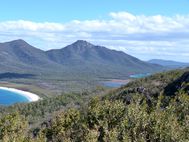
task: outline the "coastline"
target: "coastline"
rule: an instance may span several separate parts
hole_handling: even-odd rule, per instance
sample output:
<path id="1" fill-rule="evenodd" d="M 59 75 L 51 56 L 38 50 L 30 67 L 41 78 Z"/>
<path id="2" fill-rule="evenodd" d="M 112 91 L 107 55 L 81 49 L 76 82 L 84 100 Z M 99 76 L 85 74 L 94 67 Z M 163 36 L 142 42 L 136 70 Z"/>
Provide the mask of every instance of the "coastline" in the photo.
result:
<path id="1" fill-rule="evenodd" d="M 110 80 L 109 81 L 109 82 L 113 82 L 122 83 L 128 83 L 132 80 L 130 79 L 122 79 L 124 80 L 118 79 L 112 79 Z"/>
<path id="2" fill-rule="evenodd" d="M 4 87 L 0 87 L 0 89 L 9 91 L 17 93 L 20 95 L 21 95 L 27 98 L 29 102 L 34 102 L 39 100 L 41 98 L 39 96 L 33 93 L 20 90 L 14 88 Z"/>

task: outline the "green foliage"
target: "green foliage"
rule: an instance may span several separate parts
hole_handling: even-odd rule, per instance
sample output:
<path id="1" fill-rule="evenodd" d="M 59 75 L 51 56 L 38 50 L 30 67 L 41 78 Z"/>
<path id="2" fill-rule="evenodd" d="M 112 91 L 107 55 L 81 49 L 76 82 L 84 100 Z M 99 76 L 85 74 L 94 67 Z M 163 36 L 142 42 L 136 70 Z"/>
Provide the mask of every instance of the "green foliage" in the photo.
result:
<path id="1" fill-rule="evenodd" d="M 67 111 L 62 112 L 53 119 L 49 127 L 42 130 L 46 135 L 50 134 L 49 140 L 58 141 L 89 141 L 87 142 L 96 141 L 104 142 L 111 141 L 109 142 L 120 141 L 171 141 L 175 142 L 184 141 L 188 141 L 189 139 L 188 132 L 189 134 L 189 95 L 182 94 L 177 98 L 171 99 L 171 102 L 167 108 L 161 108 L 164 97 L 160 96 L 157 101 L 158 101 L 157 105 L 149 110 L 149 106 L 147 105 L 146 101 L 141 102 L 140 96 L 129 105 L 125 105 L 122 101 L 101 101 L 97 98 L 93 98 L 86 109 L 80 111 L 71 109 Z"/>
<path id="2" fill-rule="evenodd" d="M 27 122 L 24 118 L 17 113 L 12 113 L 14 114 L 10 114 L 5 116 L 0 119 L 0 141 L 7 142 L 21 142 L 25 140 L 25 135 L 27 131 L 27 126 L 28 128 Z"/>
<path id="3" fill-rule="evenodd" d="M 76 133 L 78 128 L 78 124 L 80 119 L 80 114 L 78 110 L 74 109 L 69 109 L 68 111 L 64 112 L 63 112 L 58 115 L 53 119 L 51 124 L 51 128 L 45 130 L 47 138 L 50 139 L 52 139 L 54 141 L 60 141 L 62 140 L 67 141 L 71 141 L 71 139 L 75 139 L 79 134 Z"/>
<path id="4" fill-rule="evenodd" d="M 65 108 L 68 104 L 72 103 L 74 105 L 71 107 L 75 107 L 81 103 L 83 98 L 86 97 L 84 96 L 86 95 L 73 93 L 74 94 L 65 94 L 58 96 L 44 99 L 40 101 L 27 104 L 18 104 L 11 106 L 3 108 L 2 106 L 0 109 L 0 115 L 5 115 L 6 113 L 18 111 L 21 114 L 28 118 L 30 122 L 30 124 L 39 121 L 40 119 L 44 119 L 49 115 L 54 112 L 61 109 L 61 108 Z"/>
<path id="5" fill-rule="evenodd" d="M 189 142 L 189 107 L 188 80 L 182 77 L 183 71 L 173 71 L 164 74 L 160 74 L 136 81 L 111 93 L 102 98 L 98 97 L 94 97 L 87 105 L 83 105 L 83 107 L 75 107 L 71 106 L 70 109 L 61 109 L 61 106 L 63 106 L 70 101 L 76 99 L 78 103 L 82 103 L 85 101 L 80 101 L 83 95 L 87 95 L 88 93 L 84 93 L 79 96 L 72 95 L 64 96 L 60 96 L 55 99 L 53 98 L 26 105 L 24 109 L 22 105 L 16 105 L 15 110 L 19 110 L 22 114 L 30 118 L 33 114 L 37 118 L 38 115 L 46 116 L 47 113 L 51 113 L 57 110 L 56 115 L 47 121 L 44 122 L 35 129 L 31 129 L 28 133 L 27 124 L 24 118 L 17 113 L 9 114 L 0 118 L 0 140 L 4 142 L 14 141 L 17 142 L 62 142 L 118 142 L 116 141 L 125 142 L 179 142 Z M 166 94 L 165 89 L 169 84 L 174 85 L 180 78 L 184 79 L 182 83 L 177 88 L 176 92 L 171 96 Z"/>
<path id="6" fill-rule="evenodd" d="M 150 111 L 148 105 L 144 100 L 141 105 L 141 99 L 136 97 L 136 100 L 131 103 L 132 104 L 126 105 L 120 101 L 107 101 L 109 100 L 102 101 L 97 98 L 93 98 L 86 109 L 82 110 L 74 109 L 70 109 L 66 111 L 61 112 L 50 121 L 48 126 L 42 127 L 36 138 L 27 137 L 27 125 L 26 120 L 17 113 L 8 115 L 0 119 L 0 139 L 4 142 L 34 142 L 32 141 L 41 142 L 45 141 L 62 142 L 70 142 L 74 141 L 78 142 L 80 141 L 93 142 L 99 141 L 104 142 L 108 141 L 112 142 L 117 141 L 169 141 L 177 142 L 181 141 L 188 141 L 189 139 L 188 132 L 189 134 L 189 96 L 185 94 L 180 95 L 172 100 L 168 107 L 164 108 L 161 107 L 164 97 L 162 96 L 159 97 L 157 105 Z"/>

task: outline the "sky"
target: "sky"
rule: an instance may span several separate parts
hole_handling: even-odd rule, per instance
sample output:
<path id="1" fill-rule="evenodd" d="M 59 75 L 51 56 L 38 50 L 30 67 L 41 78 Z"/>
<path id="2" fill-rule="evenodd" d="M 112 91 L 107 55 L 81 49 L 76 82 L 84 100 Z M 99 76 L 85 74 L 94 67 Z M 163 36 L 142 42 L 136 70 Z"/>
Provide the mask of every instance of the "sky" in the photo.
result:
<path id="1" fill-rule="evenodd" d="M 156 59 L 177 60 L 175 61 L 189 62 L 189 0 L 110 0 L 26 0 L 2 0 L 0 7 L 0 42 L 4 42 L 17 39 L 22 39 L 26 41 L 30 44 L 43 50 L 61 48 L 78 40 L 86 40 L 96 45 L 102 45 L 108 48 L 123 51 L 128 54 L 132 55 L 143 60 Z"/>

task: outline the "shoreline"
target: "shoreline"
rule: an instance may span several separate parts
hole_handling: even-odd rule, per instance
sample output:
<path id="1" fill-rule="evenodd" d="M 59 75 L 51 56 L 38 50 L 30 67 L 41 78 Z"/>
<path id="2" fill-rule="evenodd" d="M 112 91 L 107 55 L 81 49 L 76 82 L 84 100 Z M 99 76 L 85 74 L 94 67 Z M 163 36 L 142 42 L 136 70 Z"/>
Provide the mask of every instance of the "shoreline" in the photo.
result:
<path id="1" fill-rule="evenodd" d="M 131 79 L 122 79 L 124 80 L 118 79 L 112 79 L 108 81 L 110 82 L 123 83 L 127 83 L 131 81 Z"/>
<path id="2" fill-rule="evenodd" d="M 18 89 L 6 87 L 0 87 L 0 89 L 5 90 L 12 92 L 17 93 L 17 94 L 27 98 L 29 102 L 34 102 L 39 100 L 41 98 L 39 96 L 35 94 L 30 92 L 24 91 Z"/>

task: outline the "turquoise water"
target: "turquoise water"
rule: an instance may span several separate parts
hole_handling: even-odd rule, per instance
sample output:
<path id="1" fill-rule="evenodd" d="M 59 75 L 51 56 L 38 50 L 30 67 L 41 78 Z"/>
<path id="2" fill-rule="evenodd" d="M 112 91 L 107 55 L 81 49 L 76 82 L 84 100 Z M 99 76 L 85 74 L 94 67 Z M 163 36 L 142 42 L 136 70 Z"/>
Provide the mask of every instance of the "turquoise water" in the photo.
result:
<path id="1" fill-rule="evenodd" d="M 117 88 L 127 84 L 129 82 L 123 81 L 125 80 L 117 81 L 111 80 L 109 81 L 105 81 L 101 82 L 102 85 L 106 87 Z M 144 73 L 146 74 L 135 74 L 128 76 L 131 78 L 135 78 L 135 79 L 139 78 L 143 78 L 148 76 L 152 74 L 148 73 Z"/>
<path id="2" fill-rule="evenodd" d="M 18 93 L 17 93 L 10 91 L 2 89 L 0 89 L 0 105 L 11 105 L 17 103 L 25 102 L 29 102 L 28 98 L 27 98 L 23 96 Z"/>
<path id="3" fill-rule="evenodd" d="M 106 87 L 117 88 L 127 84 L 129 82 L 127 81 L 117 81 L 112 80 L 108 81 L 105 81 L 101 82 L 102 85 Z"/>
<path id="4" fill-rule="evenodd" d="M 143 78 L 148 76 L 152 74 L 149 73 L 144 73 L 146 74 L 135 74 L 128 76 L 131 78 Z"/>

